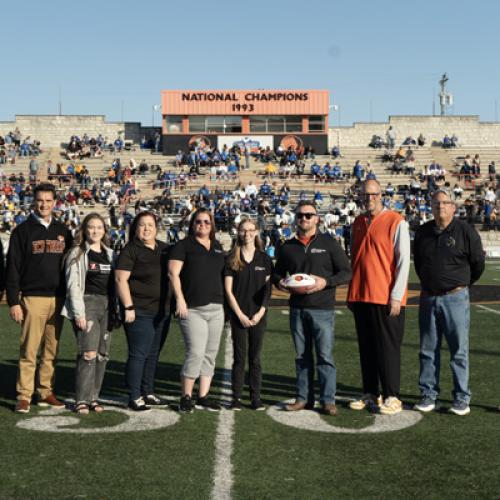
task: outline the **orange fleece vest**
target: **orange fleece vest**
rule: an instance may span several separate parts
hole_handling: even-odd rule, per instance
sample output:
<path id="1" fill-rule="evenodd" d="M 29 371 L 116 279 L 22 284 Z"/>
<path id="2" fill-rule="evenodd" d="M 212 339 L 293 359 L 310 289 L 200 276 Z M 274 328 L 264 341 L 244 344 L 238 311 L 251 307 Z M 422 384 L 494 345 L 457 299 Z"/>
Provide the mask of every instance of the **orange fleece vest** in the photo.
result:
<path id="1" fill-rule="evenodd" d="M 356 218 L 352 227 L 351 246 L 351 263 L 353 275 L 350 284 L 348 298 L 348 302 L 363 302 L 386 305 L 390 303 L 390 294 L 394 285 L 395 269 L 394 236 L 399 223 L 403 220 L 401 215 L 393 211 L 385 210 L 378 215 L 368 224 L 368 216 L 362 214 Z M 406 289 L 401 304 L 406 306 L 407 293 Z"/>

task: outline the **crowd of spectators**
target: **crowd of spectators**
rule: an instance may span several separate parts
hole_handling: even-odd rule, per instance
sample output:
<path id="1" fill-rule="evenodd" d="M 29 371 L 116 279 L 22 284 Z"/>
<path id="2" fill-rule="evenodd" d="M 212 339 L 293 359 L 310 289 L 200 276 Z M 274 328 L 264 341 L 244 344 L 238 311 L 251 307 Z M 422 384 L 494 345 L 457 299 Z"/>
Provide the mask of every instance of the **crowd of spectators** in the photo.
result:
<path id="1" fill-rule="evenodd" d="M 37 156 L 42 152 L 40 141 L 33 139 L 29 136 L 23 137 L 23 136 L 17 127 L 14 132 L 10 132 L 4 136 L 0 136 L 0 165 L 7 164 L 16 165 L 16 159 L 22 157 L 33 157 Z"/>

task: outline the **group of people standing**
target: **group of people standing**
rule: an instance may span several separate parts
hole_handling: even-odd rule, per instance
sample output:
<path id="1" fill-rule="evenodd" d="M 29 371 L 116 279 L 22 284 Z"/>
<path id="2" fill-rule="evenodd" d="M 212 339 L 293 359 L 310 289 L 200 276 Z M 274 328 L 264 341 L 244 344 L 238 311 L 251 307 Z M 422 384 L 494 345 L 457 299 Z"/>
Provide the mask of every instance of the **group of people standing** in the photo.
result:
<path id="1" fill-rule="evenodd" d="M 264 410 L 261 398 L 262 370 L 260 361 L 272 285 L 290 293 L 290 329 L 296 353 L 296 400 L 284 407 L 286 411 L 296 411 L 315 406 L 314 379 L 317 371 L 321 409 L 327 415 L 336 415 L 336 367 L 333 357 L 335 288 L 350 282 L 347 302 L 354 315 L 359 348 L 363 395 L 349 404 L 353 410 L 374 409 L 385 415 L 397 414 L 404 408 L 400 398 L 400 366 L 411 249 L 408 226 L 401 215 L 383 207 L 379 182 L 367 179 L 360 188 L 365 212 L 356 218 L 352 230 L 351 263 L 337 241 L 318 230 L 319 218 L 314 201 L 300 200 L 295 211 L 297 234 L 279 248 L 275 265 L 263 250 L 256 222 L 249 218 L 241 220 L 233 247 L 227 256 L 216 239 L 213 212 L 202 207 L 192 214 L 187 237 L 170 247 L 156 238 L 159 220 L 153 211 L 139 211 L 130 227 L 129 240 L 118 257 L 110 249 L 106 225 L 100 214 L 91 213 L 84 220 L 74 242 L 65 226 L 51 216 L 55 201 L 55 186 L 41 183 L 35 190 L 34 213 L 12 233 L 7 262 L 6 288 L 11 318 L 22 325 L 18 376 L 16 413 L 29 413 L 32 396 L 37 392 L 39 405 L 64 408 L 53 392 L 55 364 L 63 317 L 70 319 L 76 336 L 75 411 L 81 414 L 104 411 L 99 401 L 113 330 L 123 322 L 127 340 L 128 354 L 125 377 L 129 393 L 129 409 L 144 412 L 155 406 L 167 406 L 167 401 L 155 393 L 154 383 L 160 352 L 166 340 L 172 315 L 177 316 L 185 345 L 185 357 L 181 372 L 180 412 L 191 413 L 195 407 L 218 412 L 222 406 L 209 395 L 225 319 L 229 318 L 233 341 L 232 398 L 231 409 L 241 410 L 246 359 L 248 355 L 251 409 Z M 469 412 L 470 391 L 468 382 L 469 287 L 484 271 L 484 254 L 479 236 L 472 227 L 454 218 L 455 205 L 449 192 L 437 190 L 432 197 L 433 220 L 420 227 L 415 237 L 414 252 L 415 267 L 422 284 L 419 314 L 420 336 L 420 387 L 422 399 L 414 408 L 423 412 L 436 409 L 439 392 L 440 347 L 443 334 L 450 348 L 454 387 L 452 412 L 462 416 Z M 314 284 L 297 294 L 287 287 L 287 276 L 303 272 L 314 278 Z M 37 351 L 42 350 L 36 379 Z M 193 394 L 198 379 L 198 393 Z"/>

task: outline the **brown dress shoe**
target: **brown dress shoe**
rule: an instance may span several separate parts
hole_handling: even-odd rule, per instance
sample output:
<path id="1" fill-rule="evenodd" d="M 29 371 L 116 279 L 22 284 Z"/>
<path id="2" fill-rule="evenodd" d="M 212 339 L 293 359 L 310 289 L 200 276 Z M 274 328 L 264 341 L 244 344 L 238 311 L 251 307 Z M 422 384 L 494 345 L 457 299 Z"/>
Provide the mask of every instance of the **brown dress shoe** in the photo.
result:
<path id="1" fill-rule="evenodd" d="M 15 409 L 16 414 L 17 413 L 25 414 L 29 413 L 30 409 L 30 402 L 26 400 L 18 400 Z"/>
<path id="2" fill-rule="evenodd" d="M 337 409 L 335 404 L 325 403 L 322 408 L 324 414 L 332 416 L 336 416 L 337 413 Z"/>
<path id="3" fill-rule="evenodd" d="M 306 407 L 306 403 L 305 401 L 297 400 L 296 402 L 292 404 L 288 404 L 285 406 L 285 410 L 288 411 L 298 411 L 303 409 Z"/>
<path id="4" fill-rule="evenodd" d="M 65 408 L 65 404 L 57 399 L 53 393 L 51 394 L 45 398 L 38 401 L 38 406 L 45 407 L 50 407 L 58 409 L 63 409 Z"/>

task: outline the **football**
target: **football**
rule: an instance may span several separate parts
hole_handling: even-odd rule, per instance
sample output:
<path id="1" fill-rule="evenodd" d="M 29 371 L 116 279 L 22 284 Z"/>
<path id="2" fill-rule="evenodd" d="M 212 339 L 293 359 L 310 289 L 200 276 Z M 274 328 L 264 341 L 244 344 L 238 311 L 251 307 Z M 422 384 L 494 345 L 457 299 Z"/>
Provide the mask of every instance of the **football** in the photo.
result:
<path id="1" fill-rule="evenodd" d="M 291 293 L 298 294 L 302 294 L 306 293 L 311 286 L 315 284 L 315 279 L 310 276 L 310 275 L 302 273 L 298 273 L 290 276 L 285 280 L 285 285 Z"/>

